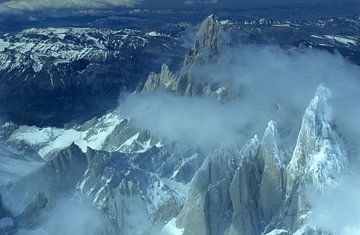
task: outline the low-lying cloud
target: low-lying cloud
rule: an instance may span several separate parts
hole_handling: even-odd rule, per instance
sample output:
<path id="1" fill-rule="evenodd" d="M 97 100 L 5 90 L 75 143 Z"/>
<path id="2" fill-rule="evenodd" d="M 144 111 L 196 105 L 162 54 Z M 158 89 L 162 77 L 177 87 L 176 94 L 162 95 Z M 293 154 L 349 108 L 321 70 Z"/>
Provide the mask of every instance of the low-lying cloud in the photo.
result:
<path id="1" fill-rule="evenodd" d="M 180 97 L 165 93 L 147 94 L 146 95 L 129 97 L 122 108 L 127 116 L 130 117 L 135 125 L 141 128 L 149 130 L 154 134 L 160 136 L 166 141 L 175 141 L 193 145 L 205 149 L 222 146 L 237 145 L 241 140 L 241 133 L 238 124 L 244 122 L 241 107 L 239 103 L 233 102 L 222 104 L 213 99 L 195 97 L 191 98 L 187 97 Z"/>
<path id="2" fill-rule="evenodd" d="M 338 185 L 327 188 L 322 194 L 312 195 L 312 211 L 308 218 L 309 225 L 317 227 L 327 231 L 331 231 L 337 234 L 350 235 L 356 235 L 360 234 L 360 191 L 358 184 L 360 178 L 359 174 L 343 176 Z"/>
<path id="3" fill-rule="evenodd" d="M 239 49 L 232 49 L 230 53 L 225 53 L 219 63 L 207 66 L 198 67 L 193 72 L 200 82 L 204 79 L 219 82 L 226 80 L 231 81 L 233 88 L 241 93 L 238 99 L 225 103 L 221 103 L 210 97 L 184 97 L 166 93 L 160 93 L 130 96 L 124 103 L 122 108 L 125 114 L 129 116 L 135 125 L 141 128 L 149 130 L 156 135 L 168 141 L 181 141 L 207 150 L 220 147 L 233 146 L 240 146 L 255 134 L 261 136 L 268 121 L 273 120 L 278 123 L 281 139 L 290 147 L 295 144 L 303 113 L 315 93 L 317 87 L 321 84 L 333 90 L 333 98 L 331 102 L 334 107 L 334 122 L 338 124 L 340 131 L 354 133 L 355 128 L 360 134 L 360 126 L 356 122 L 360 116 L 360 111 L 353 117 L 349 112 L 356 114 L 357 107 L 356 99 L 360 94 L 360 68 L 349 63 L 340 55 L 314 50 L 296 50 L 290 51 L 274 46 L 241 45 Z"/>
<path id="4" fill-rule="evenodd" d="M 293 150 L 300 127 L 302 117 L 318 86 L 322 85 L 330 89 L 333 97 L 329 100 L 332 110 L 330 118 L 338 132 L 344 136 L 347 141 L 350 152 L 349 161 L 356 165 L 360 151 L 360 109 L 358 101 L 360 96 L 360 67 L 351 63 L 340 55 L 312 49 L 283 49 L 277 46 L 241 45 L 237 50 L 233 48 L 223 55 L 218 63 L 198 67 L 193 69 L 192 73 L 199 82 L 217 82 L 228 81 L 232 84 L 232 88 L 240 92 L 240 97 L 229 102 L 219 102 L 213 97 L 186 97 L 164 92 L 157 92 L 152 94 L 130 95 L 121 107 L 124 113 L 131 118 L 134 125 L 150 131 L 154 134 L 168 141 L 180 141 L 199 148 L 205 151 L 210 151 L 220 147 L 240 147 L 255 134 L 261 136 L 268 121 L 273 120 L 277 122 L 283 147 L 289 151 Z M 360 190 L 358 186 L 360 174 L 353 174 L 344 177 L 340 180 L 338 185 L 328 188 L 322 193 L 317 192 L 309 198 L 313 208 L 308 220 L 309 225 L 342 234 L 360 234 Z M 359 172 L 358 168 L 351 172 Z"/>
<path id="5" fill-rule="evenodd" d="M 104 233 L 105 223 L 105 216 L 101 212 L 94 208 L 91 204 L 84 201 L 79 201 L 67 199 L 62 199 L 57 202 L 55 206 L 52 210 L 48 212 L 43 213 L 47 213 L 45 217 L 47 220 L 42 224 L 40 228 L 33 230 L 22 230 L 18 232 L 18 235 L 36 235 L 40 234 L 47 235 L 75 235 L 73 234 L 82 235 L 95 235 Z"/>

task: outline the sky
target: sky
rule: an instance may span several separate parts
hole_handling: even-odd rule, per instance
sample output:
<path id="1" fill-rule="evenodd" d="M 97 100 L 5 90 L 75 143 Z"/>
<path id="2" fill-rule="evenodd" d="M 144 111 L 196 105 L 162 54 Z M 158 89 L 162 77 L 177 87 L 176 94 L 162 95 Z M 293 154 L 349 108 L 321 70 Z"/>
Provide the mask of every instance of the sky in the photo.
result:
<path id="1" fill-rule="evenodd" d="M 72 9 L 111 9 L 115 7 L 149 7 L 153 8 L 195 6 L 209 6 L 213 7 L 236 6 L 247 6 L 251 5 L 258 6 L 285 5 L 294 4 L 298 5 L 305 4 L 313 4 L 324 3 L 322 4 L 338 3 L 345 4 L 343 3 L 357 2 L 353 0 L 304 0 L 300 2 L 293 0 L 269 0 L 271 1 L 263 0 L 0 0 L 0 14 L 22 13 L 26 12 L 41 11 L 51 9 L 51 10 Z"/>

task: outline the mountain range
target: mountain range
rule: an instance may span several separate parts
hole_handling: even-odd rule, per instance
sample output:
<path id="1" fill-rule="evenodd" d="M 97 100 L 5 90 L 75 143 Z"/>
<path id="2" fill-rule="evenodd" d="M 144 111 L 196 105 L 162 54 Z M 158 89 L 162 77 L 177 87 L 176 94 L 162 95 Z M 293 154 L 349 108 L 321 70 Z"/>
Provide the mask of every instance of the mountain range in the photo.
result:
<path id="1" fill-rule="evenodd" d="M 126 109 L 118 99 L 120 91 L 145 98 L 154 94 L 167 94 L 184 99 L 209 99 L 222 106 L 245 98 L 246 86 L 226 78 L 219 80 L 211 79 L 213 68 L 222 64 L 221 60 L 241 39 L 245 45 L 258 34 L 278 35 L 278 43 L 290 32 L 301 31 L 305 27 L 312 28 L 309 35 L 288 39 L 286 44 L 280 44 L 287 52 L 317 49 L 332 51 L 337 48 L 348 60 L 358 63 L 358 35 L 331 35 L 322 31 L 329 32 L 335 23 L 348 20 L 326 20 L 304 26 L 293 22 L 280 22 L 261 20 L 239 22 L 222 20 L 211 14 L 199 26 L 192 47 L 186 52 L 179 35 L 131 30 L 116 30 L 81 28 L 59 28 L 31 29 L 3 36 L 0 40 L 0 67 L 1 111 L 8 116 L 0 128 L 0 194 L 0 234 L 171 234 L 224 235 L 247 234 L 286 235 L 338 234 L 312 224 L 313 202 L 310 191 L 321 194 L 326 188 L 337 184 L 342 174 L 349 171 L 352 160 L 347 140 L 332 118 L 331 101 L 333 91 L 324 84 L 318 84 L 301 115 L 302 119 L 298 126 L 285 126 L 270 118 L 261 133 L 246 133 L 249 137 L 246 141 L 234 140 L 236 146 L 210 146 L 205 150 L 193 143 L 171 140 L 138 125 L 136 118 L 127 116 Z M 289 129 L 296 134 L 290 141 L 282 139 Z M 143 108 L 141 116 L 147 116 L 149 110 Z M 181 132 L 180 124 L 171 127 Z M 275 110 L 280 110 L 282 105 L 274 104 Z M 256 43 L 262 44 L 266 39 L 259 39 Z M 360 21 L 351 21 L 351 24 L 358 25 Z M 87 111 L 81 119 L 78 114 Z M 87 216 L 83 216 L 79 211 L 85 211 Z M 209 129 L 216 125 L 211 122 Z"/>

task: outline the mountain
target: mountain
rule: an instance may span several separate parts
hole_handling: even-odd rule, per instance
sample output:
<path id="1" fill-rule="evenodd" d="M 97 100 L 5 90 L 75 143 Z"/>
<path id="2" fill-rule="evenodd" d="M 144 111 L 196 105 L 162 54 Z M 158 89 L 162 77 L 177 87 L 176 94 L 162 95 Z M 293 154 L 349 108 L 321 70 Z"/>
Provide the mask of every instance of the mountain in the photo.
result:
<path id="1" fill-rule="evenodd" d="M 76 213 L 84 208 L 81 203 L 88 203 L 94 211 L 81 224 L 86 234 L 197 234 L 201 235 L 264 234 L 270 235 L 299 234 L 333 234 L 310 225 L 307 220 L 312 211 L 308 190 L 320 193 L 328 186 L 336 184 L 341 174 L 349 168 L 350 156 L 346 141 L 331 118 L 330 90 L 320 84 L 303 114 L 301 126 L 287 126 L 299 135 L 293 143 L 288 144 L 279 133 L 284 131 L 275 121 L 269 120 L 263 134 L 254 136 L 244 143 L 239 141 L 236 146 L 218 148 L 213 151 L 205 151 L 190 144 L 170 141 L 138 127 L 134 121 L 123 113 L 122 106 L 80 124 L 74 123 L 63 126 L 34 126 L 8 121 L 0 127 L 0 173 L 5 176 L 0 185 L 0 233 L 15 234 L 19 232 L 42 232 L 52 225 L 58 234 L 72 234 L 75 230 L 66 231 L 67 224 L 61 224 L 64 217 L 74 221 Z M 37 86 L 43 81 L 44 90 L 70 89 L 62 76 L 51 77 L 52 71 L 60 64 L 76 67 L 76 76 L 69 77 L 69 83 L 81 83 L 93 72 L 95 77 L 110 69 L 100 67 L 109 63 L 112 68 L 117 68 L 123 55 L 122 46 L 131 52 L 126 56 L 142 55 L 155 44 L 164 50 L 163 40 L 173 42 L 174 38 L 152 32 L 146 35 L 136 31 L 123 30 L 119 31 L 86 29 L 33 29 L 21 32 L 22 36 L 7 35 L 1 44 L 6 46 L 0 51 L 7 59 L 3 61 L 4 73 L 17 74 L 8 81 Z M 237 26 L 211 15 L 200 25 L 194 45 L 186 55 L 179 71 L 173 73 L 165 63 L 159 74 L 152 72 L 142 86 L 134 82 L 135 95 L 141 95 L 160 91 L 191 99 L 197 97 L 213 99 L 222 105 L 242 96 L 227 79 L 215 82 L 204 75 L 200 77 L 192 69 L 201 66 L 216 66 L 226 51 L 227 43 L 233 43 L 232 38 L 224 38 L 224 34 L 233 32 Z M 28 69 L 33 76 L 21 81 L 22 68 Z M 41 52 L 55 55 L 45 60 L 35 56 Z M 29 44 L 16 40 L 35 40 L 37 44 L 25 50 Z M 62 200 L 68 197 L 74 204 L 65 207 Z M 98 87 L 97 79 L 87 85 Z M 17 61 L 5 66 L 4 61 Z M 83 61 L 90 62 L 85 67 L 81 67 Z M 170 47 L 169 54 L 176 53 Z M 143 110 L 142 115 L 147 115 L 147 110 Z M 116 87 L 120 84 L 106 84 Z M 58 211 L 62 206 L 67 210 Z M 81 61 L 79 67 L 73 65 Z M 49 73 L 44 78 L 41 73 Z M 133 82 L 127 78 L 123 82 Z M 284 47 L 292 50 L 297 47 Z"/>
<path id="2" fill-rule="evenodd" d="M 139 216 L 151 222 L 139 230 L 155 232 L 176 217 L 175 226 L 185 234 L 227 234 L 259 234 L 263 233 L 277 234 L 314 234 L 312 228 L 306 228 L 306 216 L 311 211 L 306 193 L 306 187 L 313 187 L 318 191 L 333 181 L 347 168 L 347 150 L 343 139 L 333 128 L 327 117 L 327 98 L 329 90 L 320 86 L 315 96 L 306 110 L 292 156 L 288 156 L 282 148 L 277 132 L 276 123 L 270 121 L 261 140 L 256 136 L 240 149 L 219 149 L 209 155 L 204 155 L 189 147 L 169 144 L 163 145 L 148 134 L 133 133 L 123 140 L 117 139 L 121 150 L 115 148 L 109 149 L 106 144 L 95 150 L 71 144 L 67 147 L 48 155 L 45 165 L 31 174 L 6 186 L 5 200 L 9 194 L 26 195 L 19 192 L 42 193 L 52 204 L 59 193 L 71 192 L 78 197 L 86 197 L 107 216 L 112 226 L 111 231 L 106 230 L 106 234 L 125 230 L 129 234 L 138 234 L 131 219 L 131 213 L 136 210 Z M 109 136 L 116 134 L 124 136 L 117 131 L 127 129 L 119 126 L 130 125 L 119 122 L 107 136 L 100 132 L 92 134 L 110 140 Z M 20 131 L 25 129 L 20 126 L 9 139 L 26 137 L 25 133 L 20 136 Z M 20 200 L 26 204 L 31 202 L 31 197 Z M 139 150 L 128 146 L 149 146 Z M 33 144 L 31 147 L 43 152 Z M 40 135 L 34 130 L 32 135 Z M 51 146 L 51 141 L 44 144 Z M 36 182 L 35 186 L 28 182 Z M 21 139 L 26 142 L 30 139 Z M 105 123 L 103 118 L 100 122 Z"/>
<path id="3" fill-rule="evenodd" d="M 96 115 L 100 116 L 116 106 L 120 92 L 130 92 L 135 90 L 144 76 L 164 61 L 169 61 L 176 64 L 178 59 L 178 53 L 182 51 L 182 46 L 175 31 L 163 33 L 154 31 L 147 32 L 133 29 L 112 30 L 108 29 L 80 28 L 68 27 L 70 28 L 57 28 L 27 29 L 17 33 L 3 35 L 0 39 L 0 97 L 2 118 L 25 124 L 62 126 L 70 122 L 80 123 Z"/>
<path id="4" fill-rule="evenodd" d="M 63 127 L 67 123 L 79 124 L 95 116 L 99 117 L 117 106 L 117 100 L 119 96 L 142 88 L 150 71 L 157 71 L 152 74 L 155 85 L 161 64 L 167 64 L 171 73 L 177 75 L 183 64 L 190 65 L 206 63 L 217 58 L 225 44 L 251 43 L 256 44 L 278 44 L 285 47 L 310 47 L 332 52 L 337 51 L 354 63 L 360 64 L 360 52 L 358 39 L 360 20 L 356 17 L 344 17 L 317 19 L 290 20 L 279 17 L 261 17 L 237 14 L 231 11 L 222 13 L 224 21 L 211 14 L 199 30 L 193 47 L 183 59 L 188 44 L 193 43 L 192 38 L 188 38 L 197 21 L 203 15 L 191 11 L 159 10 L 135 10 L 130 12 L 120 11 L 112 16 L 100 15 L 93 18 L 81 15 L 77 17 L 53 19 L 48 17 L 36 19 L 23 25 L 18 20 L 27 21 L 23 18 L 15 19 L 10 28 L 21 28 L 0 35 L 0 104 L 1 119 L 28 125 Z M 232 91 L 224 91 L 223 87 L 232 87 L 219 85 L 213 88 L 201 84 L 193 84 L 195 75 L 189 76 L 188 68 L 177 80 L 168 85 L 169 89 L 182 93 L 194 95 L 201 93 L 224 97 L 231 96 Z M 11 21 L 8 17 L 0 20 L 5 24 Z M 149 81 L 145 89 L 151 90 L 153 86 Z M 78 19 L 78 24 L 68 23 L 72 19 Z M 161 77 L 166 78 L 166 68 Z"/>
<path id="5" fill-rule="evenodd" d="M 212 96 L 222 100 L 229 99 L 234 95 L 232 91 L 229 91 L 230 85 L 223 81 L 216 84 L 206 78 L 200 78 L 198 73 L 196 75 L 196 68 L 202 66 L 215 63 L 225 49 L 226 43 L 224 36 L 225 32 L 225 27 L 216 16 L 211 15 L 203 21 L 196 35 L 195 43 L 191 50 L 186 55 L 180 73 L 176 74 L 170 71 L 168 65 L 164 64 L 161 69 L 161 74 L 151 73 L 146 81 L 142 90 L 145 93 L 163 90 L 182 95 L 189 96 Z"/>
<path id="6" fill-rule="evenodd" d="M 313 186 L 319 190 L 342 173 L 347 163 L 346 154 L 346 148 L 338 134 L 332 129 L 326 117 L 326 96 L 329 91 L 320 86 L 317 92 L 306 111 L 304 116 L 302 125 L 294 152 L 288 164 L 279 145 L 275 123 L 270 122 L 261 141 L 256 136 L 240 150 L 234 151 L 225 150 L 217 152 L 206 161 L 196 175 L 192 182 L 187 200 L 176 221 L 177 226 L 184 229 L 183 234 L 215 234 L 277 234 L 276 231 L 282 231 L 278 234 L 322 234 L 321 231 L 303 229 L 306 225 L 305 219 L 310 210 L 305 188 Z"/>

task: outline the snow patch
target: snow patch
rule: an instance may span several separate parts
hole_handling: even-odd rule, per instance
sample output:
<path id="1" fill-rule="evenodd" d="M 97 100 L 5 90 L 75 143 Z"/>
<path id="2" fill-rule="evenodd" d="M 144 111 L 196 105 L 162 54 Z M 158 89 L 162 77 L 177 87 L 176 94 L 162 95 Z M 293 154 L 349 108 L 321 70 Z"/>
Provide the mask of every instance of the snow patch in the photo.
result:
<path id="1" fill-rule="evenodd" d="M 184 229 L 180 229 L 176 227 L 176 218 L 174 218 L 168 222 L 164 227 L 162 230 L 163 234 L 166 235 L 182 235 L 184 231 Z"/>
<path id="2" fill-rule="evenodd" d="M 330 35 L 324 35 L 324 37 L 332 41 L 343 44 L 348 45 L 357 45 L 357 41 L 354 37 L 346 36 Z"/>

